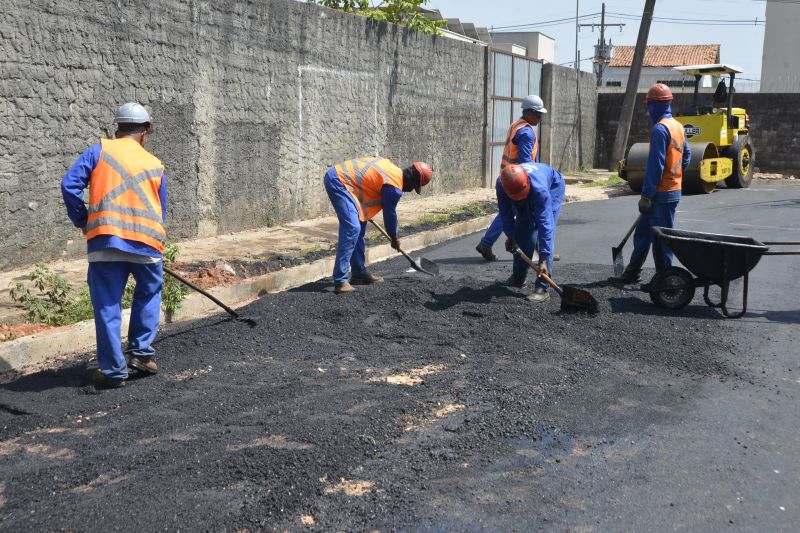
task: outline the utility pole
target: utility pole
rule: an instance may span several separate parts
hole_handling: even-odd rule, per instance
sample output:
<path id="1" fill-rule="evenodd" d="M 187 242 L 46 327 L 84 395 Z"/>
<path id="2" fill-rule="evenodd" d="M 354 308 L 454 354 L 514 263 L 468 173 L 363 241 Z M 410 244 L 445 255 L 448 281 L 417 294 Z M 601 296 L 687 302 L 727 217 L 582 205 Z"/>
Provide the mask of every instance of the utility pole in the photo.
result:
<path id="1" fill-rule="evenodd" d="M 615 140 L 609 165 L 609 170 L 617 170 L 617 162 L 623 159 L 628 139 L 643 61 L 654 10 L 655 0 L 646 0 L 641 21 L 635 50 L 619 120 Z"/>
<path id="2" fill-rule="evenodd" d="M 625 25 L 624 23 L 619 23 L 605 24 L 605 3 L 603 3 L 601 12 L 600 35 L 599 43 L 596 49 L 594 60 L 594 62 L 597 68 L 597 86 L 601 86 L 603 73 L 605 65 L 610 59 L 608 52 L 608 45 L 611 43 L 606 43 L 605 38 L 605 27 L 614 26 L 620 27 L 620 32 Z M 582 24 L 579 26 L 591 27 L 593 31 L 596 24 Z"/>
<path id="3" fill-rule="evenodd" d="M 576 113 L 575 118 L 577 125 L 577 159 L 579 168 L 583 166 L 582 153 L 582 140 L 581 115 L 582 110 L 580 92 L 580 63 L 579 40 L 579 0 L 576 0 L 576 13 L 575 22 L 576 26 L 575 39 L 575 59 L 576 81 Z"/>

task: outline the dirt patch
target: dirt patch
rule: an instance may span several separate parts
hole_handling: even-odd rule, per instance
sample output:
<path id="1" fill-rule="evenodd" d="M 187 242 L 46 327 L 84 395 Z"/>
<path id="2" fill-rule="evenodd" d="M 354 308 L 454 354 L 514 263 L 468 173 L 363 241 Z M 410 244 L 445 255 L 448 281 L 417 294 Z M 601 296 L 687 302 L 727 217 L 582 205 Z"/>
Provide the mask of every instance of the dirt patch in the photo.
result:
<path id="1" fill-rule="evenodd" d="M 43 331 L 53 329 L 52 327 L 42 324 L 11 324 L 13 325 L 0 324 L 0 342 L 13 340 L 17 338 L 34 334 Z"/>
<path id="2" fill-rule="evenodd" d="M 245 449 L 265 446 L 276 449 L 295 450 L 304 450 L 313 448 L 314 445 L 306 443 L 295 442 L 288 440 L 284 435 L 268 435 L 266 436 L 257 438 L 249 442 L 235 445 L 230 445 L 227 447 L 228 451 L 237 451 Z"/>
<path id="3" fill-rule="evenodd" d="M 343 479 L 335 485 L 324 488 L 324 494 L 334 494 L 341 493 L 347 496 L 361 496 L 373 490 L 374 482 L 368 481 L 354 481 Z"/>
<path id="4" fill-rule="evenodd" d="M 395 385 L 400 385 L 415 386 L 423 383 L 423 376 L 440 372 L 447 367 L 443 365 L 427 365 L 422 367 L 409 370 L 408 372 L 378 377 L 374 377 L 367 380 L 369 382 L 383 382 Z"/>
<path id="5" fill-rule="evenodd" d="M 184 263 L 175 263 L 174 267 L 184 277 L 190 282 L 202 289 L 206 289 L 218 286 L 227 286 L 237 282 L 240 278 L 233 272 L 218 266 L 205 266 L 201 263 L 190 264 Z"/>

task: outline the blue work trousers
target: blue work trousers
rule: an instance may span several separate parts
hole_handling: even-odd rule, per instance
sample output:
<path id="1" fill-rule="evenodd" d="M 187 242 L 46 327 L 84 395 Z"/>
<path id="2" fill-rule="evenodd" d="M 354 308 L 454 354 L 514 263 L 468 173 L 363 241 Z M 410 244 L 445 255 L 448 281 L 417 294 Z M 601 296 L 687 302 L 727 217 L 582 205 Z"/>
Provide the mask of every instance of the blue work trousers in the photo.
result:
<path id="1" fill-rule="evenodd" d="M 501 217 L 498 214 L 493 220 L 491 224 L 480 241 L 481 245 L 491 248 L 503 232 L 503 225 Z"/>
<path id="2" fill-rule="evenodd" d="M 536 223 L 528 216 L 516 216 L 515 221 L 515 238 L 517 245 L 528 258 L 532 258 L 533 254 L 537 247 L 538 241 L 538 233 Z M 553 210 L 553 220 L 554 224 L 553 235 L 552 252 L 547 261 L 547 266 L 550 277 L 552 276 L 553 268 L 553 255 L 555 252 L 555 245 L 557 221 L 560 214 L 561 202 L 557 202 L 557 206 Z M 520 257 L 515 255 L 513 262 L 513 274 L 516 279 L 521 280 L 525 279 L 530 268 Z M 541 277 L 537 277 L 535 287 L 547 290 L 549 286 L 547 282 Z"/>
<path id="3" fill-rule="evenodd" d="M 158 331 L 163 280 L 162 262 L 146 264 L 141 264 L 126 262 L 89 262 L 88 282 L 94 314 L 97 348 L 97 359 L 99 367 L 106 376 L 112 379 L 124 379 L 128 376 L 126 360 L 122 350 L 121 335 L 121 303 L 125 286 L 131 273 L 136 283 L 133 298 L 128 334 L 128 343 L 125 353 L 141 357 L 153 357 L 155 352 L 151 345 Z"/>
<path id="4" fill-rule="evenodd" d="M 671 266 L 673 255 L 665 243 L 656 242 L 652 232 L 653 227 L 661 227 L 674 228 L 675 214 L 679 201 L 653 203 L 651 211 L 647 214 L 643 214 L 640 218 L 633 237 L 634 241 L 634 248 L 628 265 L 625 271 L 625 275 L 639 275 L 646 260 L 651 246 L 653 250 L 653 256 L 657 271 Z"/>
<path id="5" fill-rule="evenodd" d="M 366 276 L 368 272 L 365 263 L 365 244 L 366 222 L 360 222 L 359 213 L 354 199 L 338 178 L 334 171 L 333 175 L 329 172 L 324 179 L 325 188 L 339 220 L 339 229 L 333 278 L 334 283 L 339 284 L 348 281 L 350 271 L 357 276 Z"/>

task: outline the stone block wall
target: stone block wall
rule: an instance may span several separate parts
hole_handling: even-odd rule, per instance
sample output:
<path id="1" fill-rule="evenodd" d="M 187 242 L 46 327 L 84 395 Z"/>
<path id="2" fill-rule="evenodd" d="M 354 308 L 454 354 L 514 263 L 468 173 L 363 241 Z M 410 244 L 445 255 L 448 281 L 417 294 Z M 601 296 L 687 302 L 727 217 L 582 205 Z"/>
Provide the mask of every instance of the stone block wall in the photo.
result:
<path id="1" fill-rule="evenodd" d="M 576 79 L 576 70 L 553 64 L 544 64 L 542 71 L 542 97 L 548 112 L 543 118 L 541 125 L 542 147 L 541 160 L 562 171 L 574 170 L 592 165 L 595 149 L 595 122 L 597 115 L 597 103 L 596 76 L 591 73 L 581 72 L 579 82 Z M 580 113 L 578 109 L 578 96 L 580 92 Z M 579 136 L 581 141 L 579 153 Z"/>
<path id="2" fill-rule="evenodd" d="M 737 93 L 734 98 L 734 106 L 746 109 L 750 117 L 750 138 L 756 155 L 755 168 L 763 172 L 780 172 L 798 175 L 800 171 L 800 160 L 797 156 L 800 151 L 800 129 L 796 128 L 800 120 L 800 94 L 778 93 Z M 597 134 L 594 166 L 602 168 L 608 168 L 624 95 L 620 93 L 610 94 L 599 94 L 597 112 Z M 642 101 L 645 93 L 637 94 L 635 109 L 626 151 L 633 144 L 639 142 L 649 142 L 651 124 Z M 672 109 L 683 109 L 692 103 L 692 94 L 676 94 Z M 698 98 L 699 103 L 711 104 L 711 94 L 701 94 Z"/>
<path id="3" fill-rule="evenodd" d="M 320 180 L 327 166 L 358 155 L 383 155 L 403 166 L 414 160 L 430 161 L 436 174 L 427 195 L 481 185 L 485 112 L 485 50 L 480 46 L 427 35 L 292 0 L 153 0 L 54 2 L 50 0 L 5 0 L 0 28 L 0 242 L 0 270 L 84 251 L 83 241 L 66 216 L 59 190 L 60 179 L 77 156 L 100 137 L 112 134 L 114 109 L 124 101 L 137 100 L 150 110 L 157 130 L 147 147 L 165 163 L 170 194 L 167 228 L 171 239 L 223 234 L 332 212 Z"/>

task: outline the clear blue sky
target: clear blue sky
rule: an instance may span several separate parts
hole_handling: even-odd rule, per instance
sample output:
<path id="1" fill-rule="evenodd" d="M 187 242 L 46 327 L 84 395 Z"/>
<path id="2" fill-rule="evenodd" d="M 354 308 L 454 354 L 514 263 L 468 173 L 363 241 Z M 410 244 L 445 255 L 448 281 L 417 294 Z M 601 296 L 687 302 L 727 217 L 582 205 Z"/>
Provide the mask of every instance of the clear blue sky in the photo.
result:
<path id="1" fill-rule="evenodd" d="M 721 44 L 721 61 L 743 66 L 742 78 L 760 79 L 764 29 L 763 24 L 766 4 L 765 0 L 657 0 L 654 17 L 669 19 L 678 19 L 679 23 L 653 20 L 647 44 Z M 576 0 L 532 1 L 516 0 L 432 0 L 425 7 L 439 9 L 444 17 L 455 18 L 481 26 L 491 27 L 535 23 L 571 17 L 571 21 L 530 27 L 519 31 L 539 31 L 556 39 L 556 64 L 572 63 L 575 55 L 575 24 Z M 616 45 L 635 45 L 639 27 L 638 20 L 624 19 L 620 16 L 607 14 L 606 23 L 626 23 L 621 32 L 616 28 L 607 28 L 607 34 Z M 583 59 L 593 56 L 600 29 L 580 28 L 579 41 L 583 70 L 591 71 L 591 61 Z M 605 11 L 641 17 L 644 4 L 644 0 L 607 0 Z M 581 16 L 601 12 L 602 0 L 579 0 L 579 12 Z M 763 22 L 759 25 L 720 25 L 721 20 L 756 20 Z M 685 24 L 698 20 L 715 20 L 715 24 Z M 582 19 L 581 23 L 600 22 L 598 16 Z"/>

